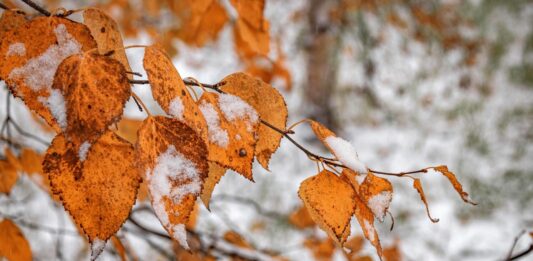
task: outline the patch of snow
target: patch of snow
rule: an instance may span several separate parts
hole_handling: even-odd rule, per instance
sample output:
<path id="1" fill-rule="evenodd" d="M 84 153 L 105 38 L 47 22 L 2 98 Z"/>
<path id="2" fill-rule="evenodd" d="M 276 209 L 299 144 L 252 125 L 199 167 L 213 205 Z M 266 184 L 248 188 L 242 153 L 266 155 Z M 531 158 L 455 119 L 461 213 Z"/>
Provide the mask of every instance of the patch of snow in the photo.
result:
<path id="1" fill-rule="evenodd" d="M 184 120 L 183 116 L 184 110 L 184 106 L 182 101 L 180 97 L 178 96 L 177 96 L 170 102 L 169 107 L 169 113 L 173 116 L 179 120 L 183 121 Z"/>
<path id="2" fill-rule="evenodd" d="M 91 244 L 91 260 L 94 260 L 101 254 L 105 247 L 106 241 L 97 238 L 93 240 Z"/>
<path id="3" fill-rule="evenodd" d="M 172 232 L 173 230 L 172 237 L 176 240 L 177 240 L 180 245 L 184 248 L 188 250 L 190 249 L 190 248 L 187 241 L 187 232 L 185 228 L 184 224 L 178 224 L 174 226 L 173 227 Z"/>
<path id="4" fill-rule="evenodd" d="M 147 175 L 148 184 L 152 198 L 154 211 L 161 222 L 167 229 L 172 228 L 169 219 L 165 204 L 165 198 L 170 198 L 174 204 L 179 204 L 184 197 L 189 194 L 199 195 L 201 188 L 201 179 L 195 163 L 186 158 L 185 156 L 178 152 L 174 146 L 170 145 L 165 152 L 158 156 L 156 165 L 152 171 L 148 170 Z M 178 186 L 172 186 L 173 183 L 178 183 Z M 172 213 L 175 215 L 179 215 L 179 213 Z"/>
<path id="5" fill-rule="evenodd" d="M 20 56 L 24 56 L 26 53 L 26 49 L 24 43 L 14 43 L 10 45 L 9 44 L 8 50 L 6 54 L 7 57 L 15 55 Z"/>
<path id="6" fill-rule="evenodd" d="M 79 149 L 78 154 L 78 156 L 81 162 L 85 161 L 87 154 L 91 146 L 91 142 L 90 144 L 88 141 L 84 141 L 86 142 L 83 142 Z"/>
<path id="7" fill-rule="evenodd" d="M 237 96 L 232 95 L 228 94 L 220 94 L 218 99 L 219 105 L 223 113 L 225 118 L 230 121 L 241 120 L 247 119 L 247 128 L 248 132 L 252 132 L 252 125 L 256 123 L 259 119 L 258 114 L 255 109 L 243 100 Z"/>
<path id="8" fill-rule="evenodd" d="M 55 73 L 60 63 L 67 57 L 81 52 L 82 45 L 76 41 L 68 32 L 64 24 L 59 24 L 54 30 L 55 35 L 57 40 L 57 44 L 53 44 L 44 52 L 40 55 L 29 60 L 24 66 L 13 69 L 9 74 L 8 79 L 22 78 L 28 87 L 35 91 L 38 91 L 44 88 L 50 88 L 52 85 Z"/>
<path id="9" fill-rule="evenodd" d="M 65 130 L 67 126 L 67 119 L 65 101 L 61 91 L 56 89 L 52 89 L 49 96 L 46 98 L 41 96 L 38 98 L 39 102 L 40 102 L 48 108 L 62 130 Z"/>
<path id="10" fill-rule="evenodd" d="M 236 140 L 241 140 L 241 136 L 238 134 L 236 134 L 235 137 Z"/>
<path id="11" fill-rule="evenodd" d="M 352 145 L 347 141 L 341 138 L 333 136 L 329 136 L 324 140 L 333 151 L 335 155 L 342 164 L 355 171 L 362 175 L 367 174 L 367 169 L 366 165 L 361 162 L 358 158 L 357 153 Z"/>
<path id="12" fill-rule="evenodd" d="M 389 207 L 390 203 L 392 199 L 392 193 L 389 191 L 383 191 L 378 194 L 371 197 L 368 201 L 368 205 L 375 217 L 381 222 L 383 222 L 384 216 L 385 218 L 386 211 Z"/>
<path id="13" fill-rule="evenodd" d="M 220 127 L 220 120 L 219 115 L 213 105 L 206 102 L 203 102 L 199 107 L 203 115 L 206 120 L 208 127 L 209 141 L 216 144 L 222 148 L 226 148 L 229 143 L 229 139 L 228 132 Z"/>
<path id="14" fill-rule="evenodd" d="M 376 233 L 374 228 L 372 224 L 365 219 L 364 222 L 364 230 L 367 231 L 368 237 L 368 239 L 372 242 L 374 242 L 375 238 L 375 233 Z"/>

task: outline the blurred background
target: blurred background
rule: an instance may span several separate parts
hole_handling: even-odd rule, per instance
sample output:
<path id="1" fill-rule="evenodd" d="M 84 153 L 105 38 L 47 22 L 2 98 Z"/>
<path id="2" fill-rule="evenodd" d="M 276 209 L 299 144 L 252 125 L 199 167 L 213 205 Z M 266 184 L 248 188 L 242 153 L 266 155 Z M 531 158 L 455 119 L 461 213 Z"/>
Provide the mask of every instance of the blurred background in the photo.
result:
<path id="1" fill-rule="evenodd" d="M 525 0 L 416 1 L 409 0 L 266 0 L 263 25 L 259 28 L 244 27 L 237 20 L 237 12 L 228 0 L 203 1 L 208 6 L 198 18 L 189 10 L 192 0 L 151 1 L 147 0 L 77 1 L 37 1 L 50 10 L 62 7 L 71 10 L 95 5 L 111 15 L 120 25 L 126 45 L 158 43 L 166 48 L 182 77 L 192 77 L 204 83 L 216 83 L 231 72 L 246 71 L 270 83 L 282 93 L 289 107 L 289 125 L 306 117 L 318 120 L 354 145 L 361 160 L 374 169 L 397 172 L 444 164 L 453 171 L 478 206 L 465 205 L 445 178 L 437 174 L 421 176 L 432 216 L 441 219 L 437 224 L 429 220 L 417 193 L 406 179 L 390 178 L 395 190 L 390 210 L 395 220 L 393 231 L 389 217 L 377 226 L 384 248 L 396 246 L 403 260 L 502 260 L 507 256 L 514 239 L 521 231 L 533 228 L 533 2 Z M 316 173 L 316 165 L 288 141 L 283 140 L 267 171 L 254 163 L 254 184 L 229 171 L 214 190 L 210 212 L 200 203 L 196 229 L 222 235 L 228 231 L 236 232 L 255 249 L 274 252 L 290 260 L 350 260 L 378 259 L 372 246 L 366 242 L 355 256 L 346 257 L 341 249 L 328 247 L 325 233 L 315 227 L 300 229 L 290 217 L 302 204 L 296 193 L 300 182 Z M 28 175 L 21 174 L 10 196 L 0 195 L 0 211 L 4 217 L 14 217 L 28 239 L 36 260 L 73 259 L 87 258 L 89 251 L 84 239 L 75 233 L 76 229 L 60 205 Z M 118 234 L 140 260 L 180 259 L 172 243 L 153 236 L 139 236 L 127 231 L 136 228 L 127 222 Z M 19 99 L 11 99 L 11 116 L 28 132 L 50 142 L 53 136 L 34 119 Z M 295 138 L 317 153 L 327 153 L 306 125 L 296 127 Z M 136 48 L 126 50 L 132 70 L 146 77 L 142 64 L 144 49 Z M 155 111 L 163 112 L 153 100 L 148 86 L 134 86 L 133 90 Z M 15 139 L 39 152 L 46 151 L 46 145 L 14 131 Z M 163 231 L 157 219 L 147 211 L 135 212 L 139 220 L 157 230 Z M 145 115 L 129 100 L 125 115 L 130 119 L 142 120 Z M 100 260 L 120 259 L 109 242 Z M 526 236 L 519 239 L 514 251 L 519 252 L 531 245 L 531 239 Z M 34 13 L 20 1 L 1 0 L 5 5 Z M 352 237 L 363 235 L 357 222 L 352 219 Z M 2 81 L 0 100 L 3 106 L 7 93 Z M 146 200 L 139 200 L 135 208 L 149 206 Z M 0 119 L 5 119 L 6 111 L 2 105 Z M 81 15 L 75 14 L 72 19 L 82 21 Z"/>

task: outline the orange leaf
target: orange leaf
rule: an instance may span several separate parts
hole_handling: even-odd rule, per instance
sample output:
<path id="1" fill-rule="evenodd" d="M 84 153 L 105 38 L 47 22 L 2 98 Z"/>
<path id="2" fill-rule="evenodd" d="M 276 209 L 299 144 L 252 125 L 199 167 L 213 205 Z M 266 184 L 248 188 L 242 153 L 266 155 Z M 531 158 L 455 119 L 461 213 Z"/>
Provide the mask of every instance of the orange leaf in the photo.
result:
<path id="1" fill-rule="evenodd" d="M 52 86 L 55 73 L 60 63 L 69 56 L 96 48 L 96 44 L 86 26 L 60 17 L 54 16 L 50 17 L 39 17 L 11 31 L 5 33 L 0 46 L 0 78 L 4 79 L 13 94 L 22 99 L 29 108 L 44 118 L 47 123 L 57 131 L 61 131 L 61 126 L 66 126 L 65 109 L 63 105 L 61 93 L 53 93 Z"/>
<path id="2" fill-rule="evenodd" d="M 136 198 L 137 191 L 141 180 L 135 168 L 134 148 L 131 144 L 109 131 L 100 137 L 88 150 L 86 160 L 82 162 L 78 160 L 76 148 L 61 134 L 55 137 L 45 156 L 43 167 L 44 171 L 49 177 L 53 193 L 59 195 L 64 207 L 71 215 L 76 223 L 88 237 L 92 247 L 92 259 L 96 258 L 100 254 L 109 238 L 116 233 L 128 217 Z"/>
<path id="3" fill-rule="evenodd" d="M 400 250 L 396 242 L 395 244 L 391 246 L 384 249 L 383 252 L 383 256 L 385 261 L 401 261 L 402 259 L 401 251 Z"/>
<path id="4" fill-rule="evenodd" d="M 224 240 L 236 246 L 249 249 L 252 249 L 252 247 L 241 235 L 234 231 L 228 231 L 223 235 Z"/>
<path id="5" fill-rule="evenodd" d="M 254 28 L 246 22 L 239 18 L 236 22 L 233 30 L 234 34 L 234 39 L 235 45 L 237 52 L 241 57 L 246 58 L 250 58 L 254 56 L 260 55 L 264 56 L 268 55 L 270 47 L 269 25 L 266 20 L 263 21 L 263 25 L 261 30 Z"/>
<path id="6" fill-rule="evenodd" d="M 197 105 L 191 96 L 180 75 L 169 58 L 164 51 L 156 46 L 150 46 L 145 49 L 145 54 L 143 64 L 148 76 L 151 85 L 153 97 L 161 106 L 166 113 L 188 125 L 196 131 L 200 135 L 203 140 L 207 140 L 207 127 L 206 122 L 201 113 Z"/>
<path id="7" fill-rule="evenodd" d="M 265 6 L 265 0 L 231 0 L 230 3 L 234 6 L 237 11 L 239 16 L 242 20 L 246 22 L 252 27 L 258 29 L 262 29 L 263 24 L 264 20 L 263 13 Z"/>
<path id="8" fill-rule="evenodd" d="M 438 217 L 437 219 L 432 218 L 430 213 L 429 208 L 422 185 L 420 179 L 416 178 L 414 178 L 413 187 L 416 189 L 420 196 L 420 198 L 423 202 L 425 206 L 427 214 L 430 220 L 435 223 L 439 221 Z"/>
<path id="9" fill-rule="evenodd" d="M 346 240 L 349 233 L 351 217 L 354 213 L 355 204 L 353 200 L 355 196 L 355 192 L 352 187 L 330 171 L 324 170 L 318 174 L 303 181 L 301 184 L 298 192 L 299 196 L 303 201 L 311 217 L 322 229 L 326 231 L 331 238 L 335 239 L 342 245 Z"/>
<path id="10" fill-rule="evenodd" d="M 84 23 L 89 29 L 97 44 L 99 54 L 104 55 L 113 50 L 111 57 L 119 61 L 124 67 L 126 71 L 132 71 L 127 58 L 118 24 L 109 16 L 101 10 L 94 8 L 86 8 L 83 13 Z M 128 78 L 133 79 L 131 73 Z"/>
<path id="11" fill-rule="evenodd" d="M 360 252 L 360 250 L 362 250 L 364 242 L 364 238 L 361 236 L 355 236 L 351 238 L 345 243 L 344 248 L 346 248 L 350 250 L 350 252 L 348 255 L 348 257 L 352 257 L 356 254 Z"/>
<path id="12" fill-rule="evenodd" d="M 441 165 L 443 166 L 438 166 L 433 168 L 434 170 L 443 174 L 452 184 L 454 188 L 459 194 L 464 202 L 469 203 L 473 205 L 477 205 L 478 204 L 474 202 L 469 199 L 469 194 L 463 190 L 461 183 L 459 182 L 454 174 L 448 170 L 447 166 Z"/>
<path id="13" fill-rule="evenodd" d="M 252 106 L 258 112 L 261 119 L 281 130 L 285 131 L 288 113 L 286 104 L 282 95 L 274 88 L 268 84 L 258 79 L 244 73 L 235 73 L 226 77 L 221 81 L 226 83 L 221 88 L 224 92 L 238 96 Z M 268 169 L 268 164 L 272 154 L 276 151 L 279 146 L 282 136 L 281 134 L 264 125 L 260 125 L 258 131 L 258 140 L 255 150 L 255 154 L 258 161 L 265 169 Z"/>
<path id="14" fill-rule="evenodd" d="M 332 260 L 335 249 L 335 245 L 334 241 L 330 238 L 325 238 L 327 239 L 322 240 L 315 238 L 309 238 L 311 239 L 306 239 L 304 242 L 304 246 L 311 250 L 315 259 L 318 260 L 324 261 L 328 260 Z"/>
<path id="15" fill-rule="evenodd" d="M 209 203 L 213 192 L 215 187 L 218 183 L 222 177 L 226 173 L 226 169 L 214 162 L 209 162 L 209 172 L 207 180 L 206 180 L 202 191 L 200 197 L 205 206 L 209 209 Z"/>
<path id="16" fill-rule="evenodd" d="M 6 160 L 0 160 L 0 193 L 9 194 L 12 188 L 15 184 L 18 178 L 17 169 L 16 167 Z"/>
<path id="17" fill-rule="evenodd" d="M 142 123 L 142 120 L 123 118 L 118 122 L 117 127 L 117 129 L 116 134 L 120 136 L 128 141 L 132 143 L 136 143 L 137 139 L 137 132 L 140 127 Z"/>
<path id="18" fill-rule="evenodd" d="M 368 206 L 360 199 L 359 194 L 354 197 L 355 204 L 356 206 L 355 215 L 359 223 L 364 235 L 366 239 L 370 241 L 372 245 L 376 248 L 377 252 L 380 257 L 382 256 L 382 250 L 380 242 L 378 233 L 374 226 L 374 216 L 372 212 Z"/>
<path id="19" fill-rule="evenodd" d="M 289 222 L 293 225 L 300 229 L 304 229 L 310 227 L 314 227 L 315 223 L 309 213 L 309 212 L 305 206 L 301 206 L 301 207 L 294 211 L 289 215 Z"/>
<path id="20" fill-rule="evenodd" d="M 381 178 L 369 173 L 361 185 L 359 189 L 359 195 L 363 201 L 370 209 L 375 217 L 381 222 L 383 222 L 383 220 L 389 207 L 391 200 L 392 202 L 393 190 L 392 185 L 387 179 Z"/>
<path id="21" fill-rule="evenodd" d="M 355 191 L 359 191 L 359 188 L 360 186 L 356 178 L 359 175 L 354 171 L 352 170 L 347 168 L 343 168 L 341 174 L 341 178 L 349 184 L 351 184 Z"/>
<path id="22" fill-rule="evenodd" d="M 181 27 L 178 35 L 182 40 L 191 45 L 194 45 L 199 47 L 205 45 L 208 41 L 216 39 L 218 34 L 224 26 L 228 20 L 228 16 L 224 7 L 217 1 L 204 1 L 195 0 L 191 1 L 187 1 L 186 5 L 180 8 L 187 11 L 180 10 L 179 14 L 185 21 Z"/>
<path id="23" fill-rule="evenodd" d="M 9 31 L 20 27 L 27 23 L 28 23 L 28 19 L 26 19 L 25 14 L 21 11 L 4 10 L 1 17 L 0 18 L 0 39 L 4 39 L 4 34 Z"/>
<path id="24" fill-rule="evenodd" d="M 6 219 L 0 222 L 0 257 L 15 261 L 32 261 L 32 254 L 30 246 L 24 235 L 15 223 L 10 220 Z"/>
<path id="25" fill-rule="evenodd" d="M 209 93 L 205 92 L 201 97 L 199 101 L 201 111 L 206 120 L 208 127 L 209 160 L 218 163 L 223 167 L 232 169 L 241 174 L 249 180 L 253 180 L 252 173 L 252 164 L 256 142 L 255 136 L 259 124 L 257 112 L 248 104 L 236 96 L 228 94 L 223 94 Z"/>
<path id="26" fill-rule="evenodd" d="M 167 232 L 185 248 L 189 248 L 187 241 L 185 228 L 195 204 L 196 199 L 202 190 L 203 184 L 208 175 L 207 149 L 205 144 L 195 131 L 178 120 L 161 116 L 146 118 L 138 133 L 137 154 L 139 162 L 139 170 L 146 178 L 153 208 L 156 215 Z"/>
<path id="27" fill-rule="evenodd" d="M 59 97 L 65 96 L 66 108 L 65 115 L 66 119 L 64 127 L 65 135 L 76 147 L 81 145 L 79 153 L 80 160 L 84 160 L 83 146 L 89 146 L 101 135 L 107 130 L 110 125 L 118 121 L 122 115 L 125 104 L 131 95 L 131 91 L 125 71 L 124 66 L 116 60 L 102 55 L 90 53 L 70 56 L 59 65 L 54 79 L 52 92 Z"/>
<path id="28" fill-rule="evenodd" d="M 114 234 L 111 238 L 113 244 L 119 256 L 122 261 L 126 261 L 127 260 L 126 255 L 126 250 L 120 239 L 115 235 Z"/>

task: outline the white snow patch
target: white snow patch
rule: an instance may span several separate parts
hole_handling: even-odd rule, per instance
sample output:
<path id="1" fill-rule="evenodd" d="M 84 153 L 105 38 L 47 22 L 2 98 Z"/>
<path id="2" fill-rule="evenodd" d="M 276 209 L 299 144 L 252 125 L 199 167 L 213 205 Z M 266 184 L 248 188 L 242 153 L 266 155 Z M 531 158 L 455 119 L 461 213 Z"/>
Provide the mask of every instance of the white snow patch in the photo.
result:
<path id="1" fill-rule="evenodd" d="M 44 52 L 40 55 L 29 60 L 24 66 L 13 69 L 8 76 L 9 79 L 22 78 L 28 87 L 35 91 L 45 88 L 50 88 L 52 85 L 55 73 L 60 63 L 69 56 L 75 54 L 80 53 L 82 49 L 81 44 L 76 41 L 68 32 L 64 24 L 59 24 L 54 30 L 55 35 L 57 40 L 57 44 L 53 44 Z"/>
<path id="2" fill-rule="evenodd" d="M 94 260 L 101 254 L 105 247 L 106 241 L 97 238 L 93 240 L 91 244 L 91 260 Z"/>
<path id="3" fill-rule="evenodd" d="M 169 107 L 169 113 L 176 118 L 183 121 L 184 106 L 182 101 L 180 97 L 178 96 L 177 96 L 170 102 Z"/>
<path id="4" fill-rule="evenodd" d="M 182 247 L 188 250 L 190 249 L 190 248 L 187 241 L 187 232 L 185 228 L 184 224 L 178 224 L 174 226 L 173 227 L 172 232 L 173 230 L 172 237 L 176 240 L 177 240 Z"/>
<path id="5" fill-rule="evenodd" d="M 91 146 L 91 142 L 90 144 L 88 141 L 84 141 L 86 142 L 83 142 L 79 149 L 78 154 L 78 156 L 81 162 L 85 161 L 87 154 Z"/>
<path id="6" fill-rule="evenodd" d="M 236 140 L 241 140 L 241 136 L 238 134 L 236 134 L 235 137 Z"/>
<path id="7" fill-rule="evenodd" d="M 61 91 L 56 89 L 52 89 L 49 96 L 46 98 L 41 96 L 37 99 L 49 109 L 53 117 L 54 117 L 61 129 L 65 130 L 67 126 L 67 119 L 65 101 Z"/>
<path id="8" fill-rule="evenodd" d="M 7 57 L 15 55 L 20 56 L 25 56 L 26 52 L 26 49 L 24 43 L 23 43 L 17 42 L 19 43 L 14 43 L 10 45 L 9 44 L 8 50 L 6 54 Z"/>
<path id="9" fill-rule="evenodd" d="M 357 153 L 352 145 L 347 141 L 341 138 L 333 136 L 328 136 L 325 140 L 328 145 L 333 151 L 338 160 L 346 166 L 351 169 L 363 175 L 367 174 L 367 169 L 366 165 L 361 162 L 358 158 Z"/>
<path id="10" fill-rule="evenodd" d="M 226 148 L 229 143 L 229 139 L 228 132 L 220 127 L 220 120 L 219 115 L 213 105 L 206 102 L 203 102 L 199 107 L 203 115 L 206 120 L 208 126 L 208 130 L 209 138 L 210 142 L 214 143 L 221 147 Z"/>
<path id="11" fill-rule="evenodd" d="M 389 207 L 390 203 L 392 199 L 392 193 L 389 191 L 383 191 L 378 194 L 371 197 L 368 201 L 368 205 L 371 210 L 376 218 L 381 222 L 383 222 L 384 216 L 385 218 L 386 211 Z"/>
<path id="12" fill-rule="evenodd" d="M 368 220 L 364 220 L 364 230 L 367 231 L 368 237 L 369 240 L 373 243 L 375 239 L 375 230 L 371 223 L 368 222 Z"/>
<path id="13" fill-rule="evenodd" d="M 164 198 L 167 197 L 171 199 L 174 204 L 179 204 L 184 197 L 189 194 L 199 195 L 201 188 L 201 179 L 195 163 L 186 158 L 185 156 L 178 152 L 174 146 L 170 145 L 165 152 L 158 156 L 156 165 L 152 171 L 147 170 L 147 176 L 148 184 L 152 198 L 154 211 L 163 225 L 169 230 L 171 227 L 167 211 L 166 211 Z M 178 186 L 172 186 L 173 182 L 181 184 Z M 175 215 L 179 215 L 179 213 L 172 213 Z"/>
<path id="14" fill-rule="evenodd" d="M 220 107 L 223 113 L 225 118 L 230 121 L 241 120 L 246 120 L 247 126 L 247 131 L 250 132 L 252 131 L 252 125 L 256 123 L 259 119 L 258 114 L 255 109 L 239 97 L 233 95 L 227 94 L 220 94 L 218 99 Z"/>

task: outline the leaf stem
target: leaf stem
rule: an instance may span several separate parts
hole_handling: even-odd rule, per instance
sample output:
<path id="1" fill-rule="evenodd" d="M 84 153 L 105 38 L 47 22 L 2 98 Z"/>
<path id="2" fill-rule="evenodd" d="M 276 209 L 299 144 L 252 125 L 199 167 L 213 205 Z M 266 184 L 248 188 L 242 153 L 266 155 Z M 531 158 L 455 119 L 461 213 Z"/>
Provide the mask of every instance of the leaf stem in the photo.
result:
<path id="1" fill-rule="evenodd" d="M 144 103 L 140 97 L 138 97 L 132 90 L 132 96 L 136 102 L 138 102 L 146 112 L 148 116 L 149 117 L 153 116 L 152 115 L 145 104 Z"/>

